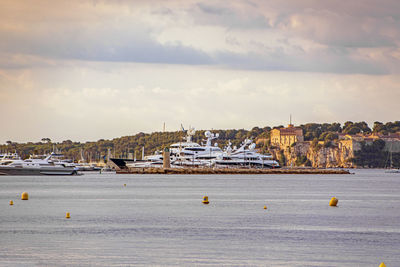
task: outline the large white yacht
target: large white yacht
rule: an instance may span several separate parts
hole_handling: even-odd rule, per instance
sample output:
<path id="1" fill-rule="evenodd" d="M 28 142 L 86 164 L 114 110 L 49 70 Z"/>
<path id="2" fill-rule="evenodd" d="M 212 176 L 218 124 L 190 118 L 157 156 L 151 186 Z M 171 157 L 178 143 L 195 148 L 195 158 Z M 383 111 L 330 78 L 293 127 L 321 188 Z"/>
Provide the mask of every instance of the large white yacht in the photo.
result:
<path id="1" fill-rule="evenodd" d="M 219 148 L 216 142 L 213 147 L 212 140 L 219 138 L 219 134 L 214 134 L 207 130 L 205 133 L 206 140 L 205 144 L 201 145 L 194 143 L 188 143 L 183 147 L 176 151 L 175 158 L 172 162 L 176 165 L 183 166 L 211 166 L 214 159 L 215 159 L 224 152 Z M 194 134 L 194 128 L 193 131 L 188 133 L 187 140 L 192 140 L 190 139 Z"/>
<path id="2" fill-rule="evenodd" d="M 225 150 L 224 154 L 217 158 L 214 162 L 214 166 L 219 167 L 231 167 L 238 166 L 242 167 L 265 168 L 279 168 L 280 166 L 278 162 L 274 160 L 271 154 L 264 155 L 259 153 L 255 151 L 256 144 L 249 139 L 245 139 L 240 148 L 238 149 L 231 149 L 231 143 L 229 142 L 228 146 Z"/>
<path id="3" fill-rule="evenodd" d="M 51 161 L 50 159 L 52 156 L 51 154 L 44 159 L 36 158 L 31 158 L 24 160 L 20 159 L 8 160 L 2 160 L 0 163 L 0 175 L 74 175 L 78 174 L 77 169 L 73 167 L 64 165 L 66 164 Z"/>

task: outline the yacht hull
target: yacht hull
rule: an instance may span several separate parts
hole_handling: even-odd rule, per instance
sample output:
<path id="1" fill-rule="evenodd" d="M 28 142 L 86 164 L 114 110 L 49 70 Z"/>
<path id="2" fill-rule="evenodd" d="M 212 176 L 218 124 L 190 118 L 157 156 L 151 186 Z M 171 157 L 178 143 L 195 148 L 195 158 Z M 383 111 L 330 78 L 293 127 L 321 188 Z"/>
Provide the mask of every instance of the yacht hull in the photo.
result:
<path id="1" fill-rule="evenodd" d="M 117 166 L 121 169 L 125 168 L 128 166 L 125 164 L 134 163 L 135 161 L 134 159 L 130 159 L 114 158 L 110 158 L 111 161 Z M 137 160 L 138 162 L 142 160 Z"/>
<path id="2" fill-rule="evenodd" d="M 242 167 L 261 168 L 266 169 L 280 168 L 280 166 L 278 165 L 272 165 L 265 163 L 264 164 L 260 163 L 252 163 L 234 162 L 229 162 L 219 161 L 214 164 L 218 167 L 223 167 L 227 168 L 229 167 L 233 167 L 237 168 Z"/>
<path id="3" fill-rule="evenodd" d="M 8 175 L 25 176 L 29 176 L 48 175 L 78 175 L 77 171 L 72 168 L 26 168 L 6 167 L 0 167 L 0 175 Z"/>

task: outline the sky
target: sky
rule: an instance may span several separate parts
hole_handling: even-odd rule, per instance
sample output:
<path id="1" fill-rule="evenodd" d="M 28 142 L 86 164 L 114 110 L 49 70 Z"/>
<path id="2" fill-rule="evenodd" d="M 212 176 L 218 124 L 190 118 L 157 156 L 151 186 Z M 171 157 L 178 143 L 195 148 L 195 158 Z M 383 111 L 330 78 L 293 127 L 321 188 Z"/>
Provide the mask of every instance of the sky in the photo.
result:
<path id="1" fill-rule="evenodd" d="M 79 1 L 35 0 L 31 1 L 1 0 L 0 6 L 0 144 L 10 140 L 16 142 L 39 141 L 46 136 L 53 140 L 94 141 L 100 139 L 109 139 L 144 132 L 162 131 L 165 121 L 167 131 L 179 130 L 181 124 L 199 129 L 247 129 L 288 124 L 290 113 L 295 125 L 313 122 L 326 122 L 365 121 L 369 123 L 400 120 L 400 0 L 356 0 L 352 1 L 276 0 L 207 1 L 197 0 Z"/>

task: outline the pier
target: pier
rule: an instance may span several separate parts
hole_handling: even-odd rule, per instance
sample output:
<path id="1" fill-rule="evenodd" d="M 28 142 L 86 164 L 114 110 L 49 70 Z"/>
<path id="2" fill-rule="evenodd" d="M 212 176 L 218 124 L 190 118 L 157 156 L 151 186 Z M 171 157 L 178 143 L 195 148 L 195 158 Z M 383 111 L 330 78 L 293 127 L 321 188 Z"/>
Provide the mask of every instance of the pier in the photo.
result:
<path id="1" fill-rule="evenodd" d="M 127 169 L 122 169 L 117 171 L 118 174 L 186 174 L 205 174 L 203 175 L 212 174 L 350 174 L 349 170 L 339 169 L 327 169 L 305 168 L 280 168 L 266 169 L 244 168 L 131 168 Z"/>

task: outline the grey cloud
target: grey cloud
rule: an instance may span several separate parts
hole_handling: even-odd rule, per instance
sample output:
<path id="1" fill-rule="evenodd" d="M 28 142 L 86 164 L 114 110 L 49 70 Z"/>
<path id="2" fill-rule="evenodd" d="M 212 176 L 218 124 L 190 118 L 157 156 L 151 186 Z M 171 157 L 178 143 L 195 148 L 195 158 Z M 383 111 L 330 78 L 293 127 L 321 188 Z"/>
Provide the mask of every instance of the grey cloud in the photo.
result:
<path id="1" fill-rule="evenodd" d="M 110 27 L 105 29 L 89 31 L 84 29 L 65 29 L 59 32 L 50 30 L 45 32 L 32 32 L 26 35 L 19 35 L 4 33 L 0 33 L 7 41 L 0 44 L 0 48 L 2 52 L 32 55 L 58 59 L 72 59 L 96 61 L 111 61 L 130 62 L 153 63 L 184 64 L 211 64 L 212 60 L 210 56 L 203 52 L 190 47 L 179 44 L 170 44 L 162 45 L 151 38 L 147 31 L 123 28 Z M 10 67 L 15 67 L 15 62 L 10 62 Z"/>
<path id="2" fill-rule="evenodd" d="M 254 1 L 258 6 L 257 12 L 271 13 L 276 16 L 271 26 L 273 28 L 287 33 L 294 37 L 301 37 L 315 41 L 326 45 L 352 47 L 384 47 L 397 45 L 400 38 L 400 1 L 394 0 L 381 0 L 348 1 L 334 0 L 329 1 L 309 0 L 294 0 L 282 1 L 275 0 L 271 1 Z M 295 18 L 302 23 L 298 28 L 291 27 L 291 20 Z"/>
<path id="3" fill-rule="evenodd" d="M 236 53 L 229 53 L 221 52 L 216 55 L 216 62 L 233 68 L 240 69 L 278 71 L 312 72 L 348 74 L 369 74 L 376 75 L 389 74 L 390 72 L 385 66 L 372 61 L 362 60 L 354 60 L 344 53 L 340 56 L 334 55 L 339 51 L 320 51 L 310 55 L 304 54 L 286 54 L 282 48 L 277 48 L 266 55 L 262 55 L 255 53 L 240 54 Z"/>
<path id="4" fill-rule="evenodd" d="M 129 62 L 154 63 L 181 64 L 199 65 L 204 64 L 213 64 L 236 69 L 279 71 L 291 71 L 349 73 L 382 74 L 389 72 L 384 66 L 373 61 L 351 59 L 352 49 L 336 47 L 306 53 L 301 46 L 294 46 L 286 39 L 282 41 L 282 47 L 268 47 L 260 43 L 253 42 L 262 52 L 237 53 L 222 51 L 208 54 L 198 50 L 178 44 L 161 45 L 144 33 L 139 31 L 127 32 L 125 35 L 111 28 L 100 34 L 93 35 L 75 32 L 75 40 L 71 34 L 62 33 L 49 36 L 45 35 L 34 35 L 25 40 L 23 36 L 8 38 L 7 47 L 3 42 L 1 50 L 11 53 L 34 55 L 57 59 L 74 59 L 92 61 Z M 16 62 L 9 59 L 2 62 L 1 66 L 9 68 L 27 67 L 26 63 L 43 65 L 47 63 L 42 61 L 28 61 Z M 284 50 L 286 46 L 290 46 L 294 52 L 289 53 Z M 240 45 L 236 38 L 229 41 Z"/>
<path id="5" fill-rule="evenodd" d="M 333 46 L 352 47 L 380 47 L 395 46 L 399 36 L 400 21 L 390 20 L 386 18 L 360 17 L 356 17 L 346 14 L 340 14 L 324 11 L 320 12 L 312 11 L 308 11 L 303 13 L 288 16 L 281 24 L 289 25 L 288 31 L 291 35 L 313 40 L 322 44 Z M 290 27 L 290 20 L 296 20 L 302 25 L 299 27 Z M 392 37 L 386 32 L 390 31 L 395 32 Z"/>
<path id="6" fill-rule="evenodd" d="M 285 38 L 280 40 L 303 39 L 312 43 L 320 44 L 326 48 L 309 51 L 305 54 L 305 50 L 299 45 L 285 44 L 293 50 L 297 50 L 297 53 L 281 52 L 278 58 L 271 50 L 279 51 L 279 47 L 269 47 L 255 40 L 248 41 L 260 49 L 256 51 L 250 51 L 246 54 L 235 54 L 222 52 L 216 61 L 229 66 L 254 69 L 265 69 L 344 73 L 384 74 L 399 71 L 399 65 L 390 53 L 381 54 L 379 50 L 373 52 L 381 55 L 379 59 L 368 56 L 357 55 L 359 49 L 369 48 L 386 49 L 394 54 L 399 47 L 400 33 L 400 2 L 395 0 L 376 1 L 372 0 L 360 1 L 318 1 L 314 0 L 292 1 L 280 1 L 252 1 L 254 8 L 248 4 L 247 14 L 253 18 L 251 23 L 240 18 L 241 11 L 234 5 L 239 1 L 234 1 L 227 8 L 225 3 L 218 2 L 196 5 L 203 13 L 195 22 L 206 24 L 218 24 L 227 28 L 246 28 L 261 29 L 267 34 L 271 32 L 280 32 Z M 261 17 L 270 23 L 256 23 L 256 19 Z M 274 19 L 266 20 L 269 13 Z M 231 39 L 226 42 L 232 44 Z M 239 62 L 240 58 L 244 62 Z"/>
<path id="7" fill-rule="evenodd" d="M 197 5 L 192 8 L 188 10 L 193 17 L 197 23 L 209 25 L 217 25 L 229 28 L 237 28 L 241 29 L 252 28 L 269 28 L 270 24 L 269 19 L 259 13 L 244 14 L 243 10 L 239 10 L 232 6 L 227 7 L 226 2 L 221 5 L 208 3 L 197 3 Z"/>
<path id="8" fill-rule="evenodd" d="M 262 29 L 265 33 L 278 31 L 289 40 L 299 38 L 320 44 L 326 47 L 325 52 L 317 51 L 309 51 L 307 55 L 303 55 L 304 49 L 300 46 L 296 47 L 298 54 L 282 53 L 277 61 L 271 52 L 269 47 L 262 48 L 260 52 L 250 51 L 246 54 L 237 54 L 225 52 L 219 53 L 216 62 L 229 66 L 254 69 L 267 69 L 322 72 L 384 74 L 392 71 L 397 72 L 399 68 L 390 54 L 386 54 L 379 61 L 368 57 L 362 58 L 356 58 L 350 53 L 357 53 L 357 49 L 368 48 L 391 48 L 395 51 L 398 47 L 400 38 L 400 2 L 394 0 L 376 1 L 372 0 L 362 1 L 321 1 L 309 0 L 297 1 L 252 1 L 252 5 L 246 5 L 248 17 L 242 16 L 244 11 L 235 5 L 239 1 L 234 1 L 228 6 L 226 2 L 198 3 L 196 6 L 198 10 L 191 10 L 197 24 L 226 26 L 227 32 L 231 29 Z M 244 40 L 232 43 L 233 38 L 228 38 L 227 43 L 236 46 Z M 302 24 L 297 28 L 293 27 L 292 20 L 297 20 Z M 267 18 L 267 14 L 276 15 L 273 20 Z M 253 45 L 258 41 L 249 40 Z M 392 61 L 387 64 L 385 67 L 385 61 Z M 276 46 L 271 49 L 280 50 Z M 239 58 L 244 62 L 237 62 Z"/>
<path id="9" fill-rule="evenodd" d="M 220 7 L 216 6 L 213 6 L 209 4 L 202 3 L 198 3 L 197 6 L 197 7 L 205 13 L 209 13 L 215 15 L 221 15 L 225 14 L 230 15 L 233 13 L 231 11 L 225 8 Z"/>
<path id="10" fill-rule="evenodd" d="M 234 4 L 242 1 L 234 1 L 226 6 L 226 2 L 198 3 L 190 12 L 194 17 L 197 23 L 219 25 L 229 28 L 237 28 L 270 29 L 285 32 L 293 37 L 301 37 L 313 40 L 322 44 L 335 46 L 356 47 L 379 47 L 394 46 L 400 38 L 400 1 L 394 0 L 378 1 L 374 0 L 358 1 L 343 1 L 337 0 L 331 1 L 305 0 L 277 1 L 252 1 L 252 4 L 246 4 L 246 12 Z M 299 28 L 291 28 L 291 21 L 294 17 L 304 24 Z M 269 18 L 268 14 L 275 17 L 274 19 Z"/>
<path id="11" fill-rule="evenodd" d="M 68 20 L 36 22 L 29 26 L 29 20 L 25 22 L 27 32 L 8 31 L 0 27 L 0 45 L 1 67 L 14 68 L 31 64 L 44 64 L 39 60 L 15 61 L 12 56 L 6 57 L 1 55 L 24 55 L 54 59 L 75 59 L 91 61 L 110 61 L 200 65 L 201 64 L 220 65 L 229 68 L 286 71 L 382 74 L 400 71 L 398 60 L 393 56 L 399 48 L 400 30 L 400 1 L 394 1 L 320 1 L 309 0 L 297 1 L 277 1 L 234 1 L 228 4 L 224 1 L 216 2 L 198 2 L 180 6 L 169 6 L 168 2 L 158 2 L 157 6 L 148 9 L 151 18 L 147 17 L 139 23 L 134 17 L 128 15 L 117 19 L 112 16 L 87 24 L 84 17 L 78 22 Z M 226 51 L 207 52 L 177 42 L 162 44 L 156 41 L 157 31 L 163 31 L 146 22 L 157 23 L 158 16 L 170 17 L 169 23 L 176 20 L 193 19 L 195 24 L 222 27 L 232 34 L 225 36 L 225 42 L 232 47 L 241 48 L 247 52 L 237 53 Z M 254 30 L 260 34 L 278 33 L 274 45 L 253 35 L 241 35 L 244 32 Z M 358 53 L 360 48 L 382 48 L 388 49 L 376 58 Z M 303 47 L 304 43 L 317 43 L 320 47 Z M 128 1 L 121 1 L 132 9 L 136 6 Z M 300 22 L 299 26 L 293 25 L 293 20 Z M 160 28 L 172 25 L 168 23 Z"/>

